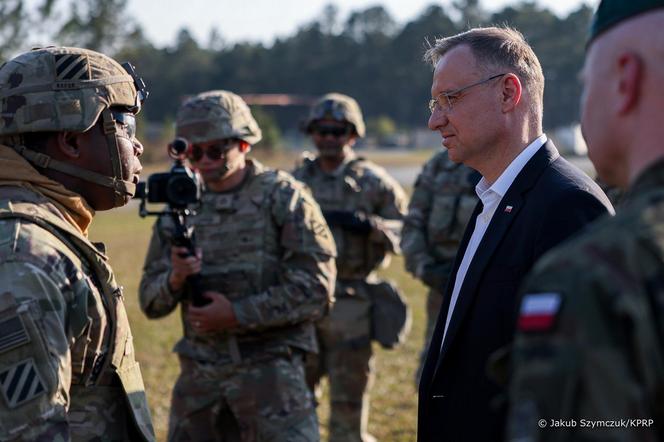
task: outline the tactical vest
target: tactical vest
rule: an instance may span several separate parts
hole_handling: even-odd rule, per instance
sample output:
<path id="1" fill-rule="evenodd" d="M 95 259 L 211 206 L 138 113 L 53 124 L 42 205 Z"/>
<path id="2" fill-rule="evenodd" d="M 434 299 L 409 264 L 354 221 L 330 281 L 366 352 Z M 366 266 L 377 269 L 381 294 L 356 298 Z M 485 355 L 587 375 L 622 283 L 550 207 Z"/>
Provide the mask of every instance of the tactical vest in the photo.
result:
<path id="1" fill-rule="evenodd" d="M 120 405 L 111 401 L 122 395 L 127 401 L 127 410 L 143 440 L 150 441 L 155 440 L 141 372 L 135 357 L 131 332 L 123 301 L 122 289 L 118 284 L 104 254 L 67 222 L 42 206 L 49 202 L 44 199 L 33 201 L 38 198 L 33 192 L 11 188 L 12 196 L 18 196 L 16 203 L 3 195 L 10 189 L 3 189 L 0 194 L 0 219 L 22 219 L 37 225 L 57 238 L 81 260 L 81 267 L 87 266 L 89 294 L 86 310 L 80 308 L 80 304 L 67 306 L 70 327 L 78 327 L 82 333 L 91 318 L 87 335 L 80 335 L 70 346 L 72 369 L 71 401 L 69 413 L 89 414 L 86 408 L 86 399 L 99 402 L 107 397 L 109 409 Z M 112 426 L 119 426 L 114 421 Z"/>
<path id="2" fill-rule="evenodd" d="M 463 237 L 465 229 L 478 202 L 478 198 L 474 189 L 481 176 L 475 171 L 466 167 L 461 164 L 457 164 L 448 159 L 447 155 L 441 155 L 434 165 L 431 206 L 427 226 L 427 237 L 431 254 L 439 260 L 445 262 L 453 260 Z"/>
<path id="3" fill-rule="evenodd" d="M 358 157 L 348 162 L 340 173 L 330 174 L 324 173 L 317 165 L 315 159 L 305 158 L 301 172 L 296 174 L 297 178 L 309 186 L 316 201 L 323 211 L 328 210 L 339 210 L 355 212 L 362 212 L 370 215 L 376 213 L 379 195 L 373 194 L 373 188 L 368 188 L 363 183 L 368 177 L 368 170 L 364 158 Z M 368 236 L 348 231 L 336 226 L 330 226 L 336 244 L 338 256 L 336 261 L 339 280 L 351 280 L 364 279 L 374 270 L 381 265 L 387 257 L 385 246 L 369 241 Z"/>
<path id="4" fill-rule="evenodd" d="M 188 223 L 193 229 L 195 242 L 203 251 L 201 275 L 201 289 L 221 292 L 232 301 L 267 291 L 271 287 L 280 284 L 281 261 L 283 257 L 283 249 L 280 244 L 281 228 L 276 224 L 272 213 L 273 205 L 272 196 L 280 182 L 291 179 L 281 172 L 266 170 L 254 160 L 252 171 L 239 190 L 227 193 L 203 192 L 200 208 Z M 196 333 L 185 318 L 189 307 L 189 301 L 183 301 L 181 311 L 185 338 L 176 345 L 175 352 L 195 359 L 214 360 L 218 363 L 232 362 L 237 363 L 244 359 L 259 359 L 268 355 L 286 353 L 293 347 L 306 351 L 313 351 L 317 349 L 314 338 L 313 325 L 307 322 L 259 331 L 209 333 L 200 335 Z"/>

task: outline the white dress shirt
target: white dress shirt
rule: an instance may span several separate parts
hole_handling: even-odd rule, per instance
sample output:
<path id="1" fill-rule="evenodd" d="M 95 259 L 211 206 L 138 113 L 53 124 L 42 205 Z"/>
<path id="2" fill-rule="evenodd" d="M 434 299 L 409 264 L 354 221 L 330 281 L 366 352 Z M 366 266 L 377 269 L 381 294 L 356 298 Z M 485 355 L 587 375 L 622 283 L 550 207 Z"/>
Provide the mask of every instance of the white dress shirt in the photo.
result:
<path id="1" fill-rule="evenodd" d="M 447 315 L 443 338 L 441 342 L 441 351 L 457 300 L 467 272 L 492 218 L 500 202 L 518 175 L 526 164 L 543 145 L 547 140 L 546 134 L 542 134 L 524 149 L 509 165 L 491 186 L 483 176 L 477 184 L 475 190 L 483 205 L 483 210 L 477 217 L 474 230 L 467 247 L 455 278 L 453 290 Z"/>

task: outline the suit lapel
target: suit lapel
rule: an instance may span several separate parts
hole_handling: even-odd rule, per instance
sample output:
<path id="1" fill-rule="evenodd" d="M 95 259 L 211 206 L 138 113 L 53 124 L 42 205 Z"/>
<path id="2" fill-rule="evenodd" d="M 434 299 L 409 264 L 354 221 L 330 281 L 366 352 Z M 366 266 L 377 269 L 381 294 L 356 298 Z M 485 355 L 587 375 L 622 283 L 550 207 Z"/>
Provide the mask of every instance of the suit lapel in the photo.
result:
<path id="1" fill-rule="evenodd" d="M 427 388 L 433 378 L 434 368 L 437 364 L 439 358 L 443 334 L 446 321 L 455 280 L 460 264 L 473 232 L 477 217 L 482 210 L 482 204 L 479 200 L 471 216 L 458 250 L 455 259 L 452 270 L 443 294 L 443 301 L 437 318 L 436 323 L 421 376 L 421 385 Z"/>
<path id="2" fill-rule="evenodd" d="M 487 265 L 503 241 L 505 234 L 520 212 L 525 207 L 526 201 L 525 194 L 533 187 L 544 170 L 558 157 L 558 153 L 552 142 L 546 142 L 528 162 L 517 176 L 498 206 L 468 269 L 456 303 L 444 343 L 436 364 L 434 376 L 460 328 L 464 318 L 473 302 L 476 295 L 477 289 Z M 457 270 L 463 255 L 458 253 L 455 265 Z M 464 238 L 466 247 L 471 236 L 465 234 Z M 450 300 L 446 300 L 448 307 Z M 444 330 L 444 320 L 442 326 Z"/>

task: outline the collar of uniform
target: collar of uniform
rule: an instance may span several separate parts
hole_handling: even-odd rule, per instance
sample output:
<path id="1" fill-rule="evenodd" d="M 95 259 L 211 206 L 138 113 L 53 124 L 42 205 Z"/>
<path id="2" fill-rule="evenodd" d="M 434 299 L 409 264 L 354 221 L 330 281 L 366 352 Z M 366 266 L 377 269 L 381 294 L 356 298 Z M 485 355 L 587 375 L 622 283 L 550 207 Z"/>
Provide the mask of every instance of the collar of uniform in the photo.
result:
<path id="1" fill-rule="evenodd" d="M 656 189 L 664 189 L 664 157 L 658 160 L 641 172 L 634 182 L 629 188 L 624 201 L 627 202 L 633 200 L 646 193 Z"/>

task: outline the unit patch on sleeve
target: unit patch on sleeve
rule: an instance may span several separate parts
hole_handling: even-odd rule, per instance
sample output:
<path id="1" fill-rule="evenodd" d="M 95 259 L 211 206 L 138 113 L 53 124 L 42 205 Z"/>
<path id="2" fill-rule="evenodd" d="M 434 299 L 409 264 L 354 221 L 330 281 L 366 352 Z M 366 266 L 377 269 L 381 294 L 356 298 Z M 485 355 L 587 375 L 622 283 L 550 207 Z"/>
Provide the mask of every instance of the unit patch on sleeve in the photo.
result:
<path id="1" fill-rule="evenodd" d="M 20 317 L 18 316 L 12 316 L 0 321 L 0 353 L 3 353 L 12 349 L 28 343 L 31 341 Z"/>
<path id="2" fill-rule="evenodd" d="M 22 361 L 7 369 L 0 371 L 0 390 L 6 403 L 9 408 L 15 408 L 24 403 L 45 393 L 46 389 L 35 365 L 34 359 L 30 358 Z"/>

